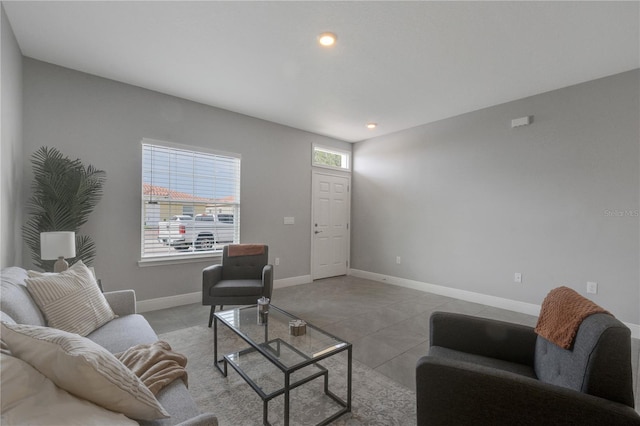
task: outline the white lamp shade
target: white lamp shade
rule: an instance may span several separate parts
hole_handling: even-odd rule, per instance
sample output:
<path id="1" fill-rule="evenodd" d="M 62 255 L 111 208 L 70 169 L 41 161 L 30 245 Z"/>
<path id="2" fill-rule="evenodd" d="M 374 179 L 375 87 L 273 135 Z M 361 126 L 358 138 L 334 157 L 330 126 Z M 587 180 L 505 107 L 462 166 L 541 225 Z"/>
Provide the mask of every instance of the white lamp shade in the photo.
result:
<path id="1" fill-rule="evenodd" d="M 63 232 L 44 232 L 40 234 L 41 252 L 41 260 L 55 260 L 62 256 L 65 258 L 72 258 L 76 256 L 75 237 L 75 232 Z"/>

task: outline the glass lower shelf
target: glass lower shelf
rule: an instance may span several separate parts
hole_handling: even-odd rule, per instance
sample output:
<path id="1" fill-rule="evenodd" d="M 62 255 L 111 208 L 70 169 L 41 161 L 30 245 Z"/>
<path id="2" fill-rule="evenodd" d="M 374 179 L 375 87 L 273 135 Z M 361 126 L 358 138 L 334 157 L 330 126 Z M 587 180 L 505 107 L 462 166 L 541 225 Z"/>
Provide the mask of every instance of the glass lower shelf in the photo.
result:
<path id="1" fill-rule="evenodd" d="M 272 362 L 254 348 L 249 348 L 244 350 L 225 355 L 224 359 L 260 394 L 263 399 L 270 399 L 284 392 L 285 384 L 285 373 Z M 290 390 L 291 389 L 316 378 L 327 374 L 327 369 L 317 363 L 312 363 L 289 373 Z M 264 350 L 273 351 L 275 357 L 289 359 L 302 358 L 304 357 L 286 343 L 277 339 L 261 346 Z"/>

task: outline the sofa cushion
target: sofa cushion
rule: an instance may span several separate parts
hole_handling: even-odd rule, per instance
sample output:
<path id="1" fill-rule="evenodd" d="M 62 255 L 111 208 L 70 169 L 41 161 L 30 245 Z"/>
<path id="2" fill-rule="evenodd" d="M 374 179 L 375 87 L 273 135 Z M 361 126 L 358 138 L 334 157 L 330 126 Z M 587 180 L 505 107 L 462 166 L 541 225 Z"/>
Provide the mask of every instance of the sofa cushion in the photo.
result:
<path id="1" fill-rule="evenodd" d="M 66 271 L 59 273 L 45 274 L 29 270 L 29 277 L 26 281 L 28 290 L 31 295 L 46 317 L 49 326 L 84 336 L 113 319 L 115 315 L 101 292 L 91 271 L 79 260 Z"/>
<path id="2" fill-rule="evenodd" d="M 88 339 L 75 334 L 51 328 L 17 324 L 2 323 L 2 335 L 12 354 L 30 364 L 60 387 L 77 396 L 86 399 L 112 411 L 120 412 L 131 418 L 149 420 L 170 417 L 153 395 L 135 375 L 105 349 Z"/>
<path id="3" fill-rule="evenodd" d="M 12 320 L 14 319 L 12 318 L 4 312 L 0 311 L 0 322 L 6 322 L 12 324 L 16 324 L 16 321 Z"/>
<path id="4" fill-rule="evenodd" d="M 120 317 L 113 320 L 89 334 L 87 338 L 105 348 L 112 353 L 117 353 L 122 352 L 135 345 L 152 343 L 158 340 L 157 335 L 144 317 L 138 314 L 133 314 Z"/>
<path id="5" fill-rule="evenodd" d="M 0 299 L 0 310 L 10 317 L 17 323 L 43 326 L 46 325 L 45 319 L 39 308 L 28 292 L 25 281 L 28 278 L 27 271 L 18 267 L 2 268 L 0 293 L 2 296 Z"/>
<path id="6" fill-rule="evenodd" d="M 87 338 L 101 345 L 113 353 L 121 352 L 137 344 L 157 342 L 158 338 L 150 325 L 142 315 L 134 314 L 120 317 L 113 320 L 89 334 Z M 165 426 L 174 425 L 193 418 L 199 411 L 198 407 L 181 380 L 176 380 L 161 390 L 156 396 L 157 400 L 172 416 L 168 419 L 159 419 L 152 421 L 139 421 L 142 426 Z M 209 419 L 207 424 L 216 424 L 213 420 Z"/>
<path id="7" fill-rule="evenodd" d="M 237 279 L 235 280 L 223 280 L 219 282 L 210 289 L 210 295 L 213 296 L 261 296 L 264 288 L 261 279 L 256 280 L 250 279 Z"/>
<path id="8" fill-rule="evenodd" d="M 116 426 L 125 425 L 137 425 L 137 423 L 123 415 L 106 409 L 83 399 L 75 397 L 59 387 L 29 364 L 15 357 L 0 353 L 0 382 L 2 423 L 18 425 L 68 425 L 87 426 L 112 425 Z"/>

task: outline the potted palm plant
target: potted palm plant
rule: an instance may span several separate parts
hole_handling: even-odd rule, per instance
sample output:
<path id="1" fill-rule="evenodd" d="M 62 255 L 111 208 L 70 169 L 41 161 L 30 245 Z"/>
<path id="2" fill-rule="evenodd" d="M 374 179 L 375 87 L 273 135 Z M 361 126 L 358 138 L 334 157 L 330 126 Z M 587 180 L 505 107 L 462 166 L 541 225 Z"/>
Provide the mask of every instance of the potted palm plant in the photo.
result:
<path id="1" fill-rule="evenodd" d="M 54 148 L 42 147 L 32 155 L 31 162 L 33 167 L 34 179 L 31 186 L 32 192 L 27 204 L 30 216 L 23 227 L 24 240 L 29 248 L 35 265 L 45 270 L 52 270 L 54 261 L 41 259 L 40 240 L 40 233 L 54 231 L 74 231 L 76 235 L 76 257 L 68 260 L 71 265 L 80 258 L 86 265 L 91 265 L 96 255 L 95 243 L 90 236 L 79 234 L 79 230 L 86 222 L 102 196 L 107 174 L 91 165 L 85 167 L 79 159 L 72 160 Z"/>

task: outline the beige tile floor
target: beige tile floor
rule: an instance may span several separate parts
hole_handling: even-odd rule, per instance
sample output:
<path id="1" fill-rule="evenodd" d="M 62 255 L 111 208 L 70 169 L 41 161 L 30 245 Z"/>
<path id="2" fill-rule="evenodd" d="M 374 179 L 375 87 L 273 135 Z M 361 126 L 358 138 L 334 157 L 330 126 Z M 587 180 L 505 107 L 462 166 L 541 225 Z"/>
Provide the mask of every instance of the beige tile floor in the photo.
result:
<path id="1" fill-rule="evenodd" d="M 354 358 L 412 390 L 415 390 L 415 366 L 418 358 L 426 354 L 428 347 L 428 322 L 430 314 L 436 310 L 462 313 L 534 326 L 538 318 L 533 316 L 411 289 L 348 276 L 342 276 L 274 290 L 272 303 L 352 343 Z M 191 304 L 178 307 L 143 313 L 158 334 L 196 325 L 207 325 L 209 307 L 198 304 Z M 640 361 L 640 340 L 632 339 L 632 355 L 636 409 L 640 411 L 640 383 L 638 369 Z"/>

